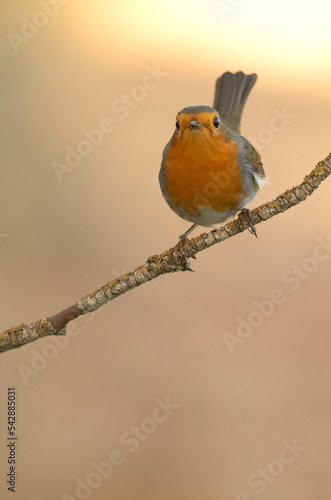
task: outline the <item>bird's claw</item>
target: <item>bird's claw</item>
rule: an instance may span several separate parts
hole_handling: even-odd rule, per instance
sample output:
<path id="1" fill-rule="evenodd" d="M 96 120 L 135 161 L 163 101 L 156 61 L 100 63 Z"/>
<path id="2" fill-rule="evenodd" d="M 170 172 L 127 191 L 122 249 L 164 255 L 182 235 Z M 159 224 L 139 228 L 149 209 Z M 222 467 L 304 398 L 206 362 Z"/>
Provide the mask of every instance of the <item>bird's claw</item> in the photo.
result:
<path id="1" fill-rule="evenodd" d="M 187 254 L 185 246 L 190 245 L 190 241 L 185 234 L 184 234 L 179 237 L 178 245 L 180 255 L 182 256 L 185 261 L 185 266 L 188 271 L 194 272 L 194 270 L 191 265 L 188 257 Z M 196 255 L 192 255 L 192 258 L 196 259 Z"/>
<path id="2" fill-rule="evenodd" d="M 249 225 L 248 231 L 256 237 L 258 237 L 256 229 L 253 223 L 252 218 L 251 212 L 249 209 L 245 208 L 244 207 L 238 215 L 238 223 L 240 228 L 244 229 L 244 227 L 242 221 L 242 217 L 245 217 Z"/>

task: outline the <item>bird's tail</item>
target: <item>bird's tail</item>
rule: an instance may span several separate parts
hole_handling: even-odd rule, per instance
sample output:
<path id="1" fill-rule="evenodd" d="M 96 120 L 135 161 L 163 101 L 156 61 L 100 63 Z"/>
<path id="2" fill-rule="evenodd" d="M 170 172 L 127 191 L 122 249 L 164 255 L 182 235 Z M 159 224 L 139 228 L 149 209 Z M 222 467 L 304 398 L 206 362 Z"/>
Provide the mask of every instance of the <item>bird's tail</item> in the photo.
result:
<path id="1" fill-rule="evenodd" d="M 240 126 L 243 110 L 248 96 L 257 79 L 257 75 L 255 73 L 247 75 L 240 71 L 236 73 L 225 72 L 216 82 L 214 102 L 213 106 L 218 112 L 223 122 L 231 129 L 236 132 L 240 133 Z"/>

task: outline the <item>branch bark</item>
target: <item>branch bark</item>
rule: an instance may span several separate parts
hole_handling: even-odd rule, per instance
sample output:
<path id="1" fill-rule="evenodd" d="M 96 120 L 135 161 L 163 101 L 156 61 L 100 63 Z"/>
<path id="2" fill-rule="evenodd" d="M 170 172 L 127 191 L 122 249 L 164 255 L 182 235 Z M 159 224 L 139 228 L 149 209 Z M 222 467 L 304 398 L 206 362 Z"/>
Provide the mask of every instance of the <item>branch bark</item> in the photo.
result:
<path id="1" fill-rule="evenodd" d="M 186 263 L 177 244 L 177 246 L 160 254 L 149 257 L 145 263 L 139 266 L 133 271 L 110 281 L 99 289 L 83 297 L 75 304 L 49 318 L 43 318 L 29 325 L 21 324 L 0 333 L 0 352 L 16 348 L 48 335 L 66 335 L 66 324 L 81 315 L 95 311 L 108 302 L 133 289 L 164 274 L 187 270 Z M 273 200 L 251 211 L 253 224 L 256 225 L 282 213 L 307 199 L 331 173 L 331 152 L 324 160 L 320 161 L 310 173 L 306 176 L 301 184 L 286 191 Z M 248 223 L 242 219 L 240 223 L 237 219 L 219 228 L 191 239 L 185 249 L 188 258 L 192 258 L 198 253 L 243 231 L 249 227 Z"/>

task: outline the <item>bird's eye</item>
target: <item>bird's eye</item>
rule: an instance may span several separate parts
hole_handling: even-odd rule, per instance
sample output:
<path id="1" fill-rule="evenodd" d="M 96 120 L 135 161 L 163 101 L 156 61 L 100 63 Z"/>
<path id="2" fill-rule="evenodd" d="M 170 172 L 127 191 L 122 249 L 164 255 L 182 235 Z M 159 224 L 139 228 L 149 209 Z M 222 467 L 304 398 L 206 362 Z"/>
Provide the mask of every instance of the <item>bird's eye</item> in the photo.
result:
<path id="1" fill-rule="evenodd" d="M 217 116 L 214 120 L 213 125 L 214 123 L 215 128 L 219 128 L 220 124 L 220 121 L 218 117 Z"/>
<path id="2" fill-rule="evenodd" d="M 180 126 L 179 122 L 177 119 L 176 122 L 176 128 L 178 132 L 180 128 Z"/>

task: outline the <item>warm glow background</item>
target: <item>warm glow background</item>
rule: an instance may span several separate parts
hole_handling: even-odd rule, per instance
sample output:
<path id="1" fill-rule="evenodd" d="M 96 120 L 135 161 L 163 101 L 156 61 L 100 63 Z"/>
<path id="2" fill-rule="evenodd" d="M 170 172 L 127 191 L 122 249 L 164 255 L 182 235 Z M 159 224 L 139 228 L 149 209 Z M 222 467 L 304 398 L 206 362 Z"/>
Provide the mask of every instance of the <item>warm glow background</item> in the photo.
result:
<path id="1" fill-rule="evenodd" d="M 0 356 L 0 498 L 13 498 L 5 485 L 7 471 L 6 426 L 7 387 L 17 387 L 17 500 L 51 500 L 81 498 L 75 492 L 77 478 L 84 481 L 114 449 L 122 452 L 125 462 L 85 499 L 181 500 L 330 499 L 331 414 L 330 313 L 331 246 L 320 262 L 314 256 L 320 240 L 330 239 L 330 180 L 302 205 L 258 226 L 258 241 L 246 232 L 199 255 L 194 264 L 195 272 L 165 276 L 114 301 L 94 315 L 78 319 L 68 345 L 61 349 L 49 337 Z M 228 69 L 259 73 L 259 78 L 247 104 L 242 130 L 260 150 L 271 183 L 254 199 L 253 207 L 273 198 L 302 179 L 330 150 L 331 126 L 330 1 L 247 0 L 86 1 L 20 0 L 2 4 L 1 39 L 1 115 L 0 281 L 1 330 L 56 313 L 123 272 L 132 270 L 149 256 L 169 248 L 189 225 L 169 210 L 155 182 L 163 148 L 172 133 L 176 112 L 186 105 L 212 104 L 215 78 Z M 236 334 L 239 317 L 246 318 L 278 287 L 287 298 L 231 355 L 224 341 L 224 332 Z M 60 183 L 52 167 L 54 160 L 64 164 L 68 146 L 74 148 L 84 139 L 81 131 L 94 129 L 107 117 L 115 127 Z M 120 441 L 122 435 L 152 415 L 156 399 L 167 400 L 180 406 L 132 454 Z M 271 481 L 261 495 L 246 480 L 258 470 L 274 466 L 286 442 L 295 440 L 304 450 Z M 27 19 L 46 24 L 14 51 L 8 33 L 20 34 Z M 137 91 L 149 69 L 158 67 L 163 74 L 155 88 L 143 95 Z M 294 115 L 280 132 L 270 133 L 270 124 L 276 110 Z M 281 276 L 294 274 L 293 265 L 307 269 L 295 292 Z M 113 110 L 127 94 L 141 97 L 125 115 Z M 43 3 L 52 15 L 40 15 Z"/>

